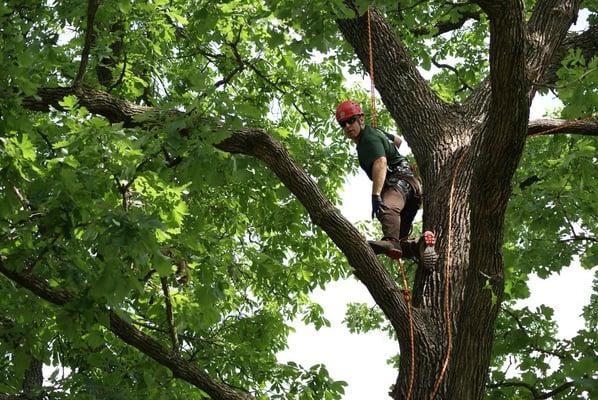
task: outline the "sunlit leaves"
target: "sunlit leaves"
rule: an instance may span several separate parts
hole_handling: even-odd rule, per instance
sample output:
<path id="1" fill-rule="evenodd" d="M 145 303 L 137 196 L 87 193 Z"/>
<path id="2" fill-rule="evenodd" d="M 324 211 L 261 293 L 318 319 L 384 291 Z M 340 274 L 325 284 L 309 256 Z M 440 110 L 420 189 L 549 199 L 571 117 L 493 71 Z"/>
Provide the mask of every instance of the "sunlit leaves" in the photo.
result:
<path id="1" fill-rule="evenodd" d="M 151 112 L 134 118 L 146 128 L 127 128 L 92 115 L 71 95 L 60 100 L 61 111 L 33 116 L 3 101 L 2 180 L 3 190 L 0 199 L 3 255 L 20 268 L 29 268 L 57 289 L 68 288 L 83 296 L 65 310 L 48 314 L 50 333 L 59 339 L 47 345 L 55 356 L 53 363 L 79 369 L 78 373 L 52 379 L 58 397 L 67 389 L 81 397 L 159 398 L 158 386 L 184 398 L 203 398 L 201 392 L 169 379 L 162 368 L 140 368 L 141 356 L 132 353 L 100 327 L 107 323 L 96 318 L 104 307 L 126 310 L 120 314 L 161 340 L 167 339 L 164 301 L 160 277 L 167 278 L 178 331 L 185 348 L 209 372 L 236 386 L 257 388 L 257 395 L 270 388 L 288 388 L 288 398 L 339 398 L 344 385 L 331 379 L 323 367 L 310 368 L 279 366 L 274 353 L 285 349 L 289 321 L 297 316 L 316 326 L 327 326 L 321 307 L 308 301 L 307 293 L 345 275 L 345 263 L 322 232 L 312 225 L 299 203 L 271 172 L 251 159 L 223 153 L 211 146 L 251 122 L 280 131 L 286 145 L 334 201 L 344 178 L 348 145 L 330 145 L 329 107 L 337 101 L 334 89 L 324 96 L 319 88 L 341 86 L 341 72 L 333 57 L 311 59 L 313 49 L 327 50 L 330 41 L 301 40 L 302 28 L 291 31 L 261 2 L 228 2 L 190 5 L 182 1 L 118 1 L 101 3 L 96 17 L 95 36 L 84 84 L 138 103 L 182 112 Z M 3 54 L 20 54 L 18 68 L 7 69 L 5 87 L 15 85 L 26 94 L 34 94 L 36 86 L 69 83 L 78 67 L 78 56 L 83 43 L 86 10 L 83 3 L 65 2 L 55 8 L 43 7 L 42 23 L 57 28 L 46 33 L 60 38 L 60 45 L 44 44 L 51 57 L 40 57 L 38 36 L 27 37 L 27 44 L 9 40 L 19 36 L 33 10 L 23 10 L 10 31 L 4 31 Z M 127 361 L 113 367 L 114 354 L 125 352 Z M 10 380 L 16 384 L 23 375 L 12 365 Z M 100 82 L 99 69 L 111 68 L 109 79 Z M 21 354 L 10 345 L 6 354 Z M 333 20 L 327 21 L 329 32 L 335 30 Z M 322 30 L 318 21 L 309 30 Z"/>
<path id="2" fill-rule="evenodd" d="M 598 114 L 598 94 L 595 89 L 598 85 L 598 57 L 595 57 L 590 60 L 585 60 L 580 50 L 576 49 L 569 52 L 562 62 L 563 67 L 558 70 L 557 74 L 559 78 L 557 85 L 557 89 L 560 99 L 564 102 L 565 106 L 562 112 L 563 117 L 570 119 L 585 118 Z"/>

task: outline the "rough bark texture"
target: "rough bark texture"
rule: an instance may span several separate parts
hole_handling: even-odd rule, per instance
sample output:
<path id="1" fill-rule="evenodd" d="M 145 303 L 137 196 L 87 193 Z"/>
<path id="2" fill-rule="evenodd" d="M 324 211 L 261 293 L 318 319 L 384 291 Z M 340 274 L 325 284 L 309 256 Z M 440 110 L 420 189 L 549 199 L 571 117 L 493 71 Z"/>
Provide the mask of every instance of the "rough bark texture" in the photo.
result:
<path id="1" fill-rule="evenodd" d="M 495 319 L 500 305 L 492 303 L 492 293 L 486 286 L 487 281 L 500 300 L 503 288 L 502 234 L 506 205 L 511 192 L 511 180 L 528 135 L 541 131 L 596 134 L 596 123 L 588 122 L 565 126 L 568 122 L 551 120 L 528 121 L 529 106 L 538 82 L 553 82 L 556 69 L 569 46 L 582 45 L 587 55 L 595 55 L 597 50 L 595 30 L 565 38 L 566 31 L 576 17 L 580 2 L 572 0 L 539 0 L 529 22 L 525 21 L 521 0 L 481 1 L 476 2 L 489 17 L 491 29 L 490 54 L 491 75 L 477 88 L 462 106 L 447 105 L 436 96 L 418 72 L 405 47 L 381 14 L 372 9 L 374 56 L 377 87 L 387 108 L 399 126 L 417 160 L 424 184 L 424 228 L 434 230 L 438 235 L 439 266 L 433 273 L 417 271 L 413 294 L 414 309 L 416 386 L 412 399 L 429 399 L 437 382 L 439 399 L 481 399 L 484 391 Z M 216 145 L 221 150 L 253 156 L 265 163 L 304 205 L 312 220 L 326 232 L 346 256 L 356 275 L 366 286 L 397 332 L 403 355 L 393 397 L 402 400 L 406 395 L 410 351 L 405 303 L 394 280 L 380 264 L 359 233 L 328 201 L 308 174 L 299 167 L 285 148 L 262 129 L 248 129 L 232 133 L 229 138 Z M 166 347 L 124 321 L 114 312 L 106 311 L 110 318 L 109 329 L 126 342 L 172 370 L 174 375 L 195 385 L 217 399 L 247 399 L 252 398 L 209 377 L 197 366 L 187 362 Z M 59 101 L 66 95 L 75 95 L 89 111 L 128 126 L 137 124 L 135 116 L 155 109 L 137 105 L 100 91 L 83 88 L 48 88 L 40 90 L 37 97 L 24 99 L 22 104 L 32 111 L 48 111 L 50 106 L 60 110 Z M 33 275 L 20 273 L 2 264 L 0 259 L 0 272 L 40 297 L 60 306 L 72 300 L 75 294 L 52 289 Z M 339 29 L 368 70 L 368 55 L 366 17 L 337 21 Z M 452 351 L 447 359 L 449 325 L 452 333 Z M 445 313 L 445 293 L 448 297 L 449 314 Z M 439 379 L 446 360 L 446 374 Z"/>

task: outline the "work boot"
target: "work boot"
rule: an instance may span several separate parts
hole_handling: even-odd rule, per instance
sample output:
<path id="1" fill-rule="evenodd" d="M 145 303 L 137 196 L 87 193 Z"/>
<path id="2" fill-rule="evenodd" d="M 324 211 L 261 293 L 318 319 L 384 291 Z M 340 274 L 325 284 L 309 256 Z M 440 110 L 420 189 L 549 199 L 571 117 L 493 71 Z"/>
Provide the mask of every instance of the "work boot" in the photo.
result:
<path id="1" fill-rule="evenodd" d="M 391 258 L 396 259 L 400 259 L 402 256 L 402 252 L 399 241 L 394 240 L 384 239 L 379 241 L 368 241 L 368 243 L 376 255 L 377 254 L 384 254 Z"/>
<path id="2" fill-rule="evenodd" d="M 419 242 L 419 256 L 422 267 L 429 272 L 434 272 L 438 257 L 434 247 L 436 241 L 435 234 L 430 231 L 425 231 L 422 238 Z"/>

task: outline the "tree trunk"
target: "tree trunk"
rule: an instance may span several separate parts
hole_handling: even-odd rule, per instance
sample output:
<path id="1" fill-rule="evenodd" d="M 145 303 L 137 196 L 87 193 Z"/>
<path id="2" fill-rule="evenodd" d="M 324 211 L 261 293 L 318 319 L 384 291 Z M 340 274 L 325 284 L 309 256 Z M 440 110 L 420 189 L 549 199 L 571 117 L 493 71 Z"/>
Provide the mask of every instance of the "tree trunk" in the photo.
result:
<path id="1" fill-rule="evenodd" d="M 490 19 L 490 74 L 462 106 L 444 104 L 431 90 L 416 68 L 403 44 L 381 14 L 370 8 L 374 71 L 378 91 L 415 155 L 424 185 L 423 229 L 435 231 L 438 239 L 436 249 L 440 256 L 436 270 L 432 273 L 418 269 L 413 290 L 414 316 L 423 323 L 417 329 L 414 350 L 403 335 L 398 335 L 402 354 L 399 374 L 392 396 L 396 400 L 408 398 L 409 351 L 414 351 L 416 382 L 412 399 L 482 399 L 492 348 L 494 326 L 503 292 L 502 236 L 507 203 L 511 193 L 511 180 L 523 151 L 529 118 L 529 108 L 536 89 L 529 81 L 543 79 L 558 47 L 576 16 L 579 5 L 577 1 L 553 0 L 538 3 L 529 22 L 525 22 L 523 2 L 515 0 L 477 2 Z M 337 21 L 339 28 L 364 65 L 369 70 L 369 46 L 367 14 L 353 19 Z"/>
<path id="2" fill-rule="evenodd" d="M 360 234 L 330 203 L 307 173 L 300 168 L 283 146 L 261 129 L 249 128 L 233 134 L 215 146 L 225 151 L 250 155 L 263 161 L 296 196 L 306 208 L 313 222 L 322 228 L 346 256 L 356 275 L 368 289 L 396 331 L 402 354 L 399 372 L 392 398 L 407 399 L 410 372 L 414 370 L 416 378 L 410 399 L 482 399 L 492 347 L 494 325 L 503 291 L 502 231 L 512 177 L 522 152 L 528 129 L 529 104 L 536 90 L 532 83 L 553 80 L 554 68 L 564 53 L 558 48 L 579 7 L 578 0 L 549 0 L 538 2 L 528 23 L 523 20 L 523 3 L 517 0 L 478 0 L 479 4 L 491 21 L 490 74 L 463 105 L 449 105 L 439 99 L 420 75 L 394 30 L 377 11 L 372 10 L 374 61 L 378 89 L 384 102 L 415 155 L 424 185 L 424 229 L 434 230 L 438 239 L 436 249 L 440 256 L 434 273 L 417 270 L 412 295 L 415 341 L 412 349 L 409 335 L 408 308 L 395 281 L 379 262 Z M 216 399 L 253 398 L 210 378 L 205 372 L 166 348 L 113 313 L 109 313 L 111 320 L 110 329 L 123 340 L 172 370 L 174 375 L 204 390 Z M 157 109 L 136 105 L 105 92 L 82 88 L 46 88 L 39 90 L 38 96 L 24 99 L 23 106 L 33 111 L 48 111 L 50 104 L 59 109 L 59 101 L 66 95 L 75 95 L 89 111 L 130 127 L 141 123 L 133 118 L 143 112 L 156 111 L 156 119 L 161 118 Z M 0 256 L 0 272 L 44 299 L 62 306 L 76 295 L 53 289 L 30 274 L 16 273 L 16 268 L 5 266 Z M 368 55 L 366 17 L 337 21 L 339 28 L 368 70 Z M 578 35 L 577 40 L 587 41 L 589 51 L 595 51 L 596 44 L 591 35 Z M 411 365 L 411 351 L 416 362 Z"/>

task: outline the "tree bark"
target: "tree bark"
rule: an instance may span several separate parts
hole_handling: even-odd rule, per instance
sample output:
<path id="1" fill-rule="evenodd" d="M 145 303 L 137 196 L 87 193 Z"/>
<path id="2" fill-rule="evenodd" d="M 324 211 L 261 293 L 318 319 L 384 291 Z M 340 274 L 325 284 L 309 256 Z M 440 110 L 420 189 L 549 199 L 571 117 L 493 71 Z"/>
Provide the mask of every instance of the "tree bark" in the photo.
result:
<path id="1" fill-rule="evenodd" d="M 530 81 L 543 77 L 551 64 L 555 64 L 555 55 L 579 8 L 578 1 L 549 0 L 538 2 L 529 23 L 525 23 L 523 4 L 520 0 L 490 1 L 481 0 L 477 2 L 490 19 L 490 75 L 461 107 L 450 107 L 440 102 L 422 81 L 400 40 L 379 13 L 372 12 L 374 59 L 377 89 L 413 151 L 422 175 L 425 190 L 423 227 L 436 231 L 438 238 L 439 268 L 431 274 L 417 271 L 414 292 L 414 302 L 418 313 L 430 316 L 424 341 L 418 341 L 416 348 L 417 388 L 413 398 L 428 398 L 436 395 L 434 388 L 442 379 L 436 399 L 480 399 L 483 395 L 491 353 L 494 324 L 499 308 L 503 289 L 502 235 L 506 208 L 511 192 L 511 180 L 522 153 L 528 131 L 529 107 L 536 90 Z M 368 61 L 367 28 L 362 18 L 336 21 L 346 40 L 353 46 L 365 69 L 369 69 Z M 393 399 L 404 399 L 408 370 L 401 366 Z M 448 279 L 448 312 L 443 312 L 446 289 L 444 279 Z M 446 364 L 446 377 L 441 375 Z"/>
<path id="2" fill-rule="evenodd" d="M 225 151 L 250 155 L 263 161 L 299 199 L 315 224 L 323 229 L 346 256 L 356 275 L 366 286 L 391 323 L 398 336 L 402 354 L 398 378 L 391 397 L 402 400 L 406 395 L 410 351 L 414 351 L 416 380 L 413 399 L 427 399 L 438 386 L 438 399 L 480 399 L 483 394 L 492 343 L 492 334 L 502 292 L 503 272 L 501 249 L 505 209 L 511 190 L 511 180 L 529 133 L 536 133 L 539 125 L 528 122 L 529 105 L 535 93 L 534 82 L 551 79 L 552 68 L 560 62 L 566 48 L 587 42 L 587 54 L 596 54 L 595 38 L 583 34 L 564 40 L 565 34 L 580 7 L 577 1 L 554 0 L 538 1 L 529 23 L 524 23 L 522 1 L 478 1 L 490 18 L 491 32 L 490 60 L 491 74 L 462 106 L 447 105 L 438 98 L 418 72 L 405 47 L 381 14 L 372 9 L 375 75 L 377 86 L 383 101 L 400 128 L 416 157 L 424 184 L 424 228 L 434 230 L 438 236 L 437 250 L 440 254 L 437 268 L 432 274 L 418 269 L 413 290 L 415 346 L 410 350 L 406 306 L 395 282 L 378 262 L 360 234 L 323 195 L 313 180 L 298 166 L 285 148 L 262 129 L 244 129 L 215 146 Z M 192 383 L 219 399 L 244 399 L 249 397 L 215 381 L 148 336 L 123 321 L 117 314 L 110 312 L 110 329 L 123 340 L 172 370 L 175 375 Z M 60 110 L 59 102 L 65 95 L 75 95 L 89 111 L 128 126 L 141 124 L 134 116 L 159 110 L 137 105 L 103 92 L 85 88 L 47 88 L 40 90 L 37 97 L 24 99 L 23 105 L 33 111 L 48 111 L 50 106 Z M 369 68 L 366 17 L 337 21 L 340 30 L 365 66 Z M 69 301 L 71 294 L 50 289 L 30 275 L 24 276 L 0 265 L 0 271 L 37 295 L 59 305 Z M 569 133 L 581 133 L 584 128 L 569 125 Z M 541 127 L 558 128 L 546 122 Z M 441 374 L 446 362 L 446 375 Z"/>

